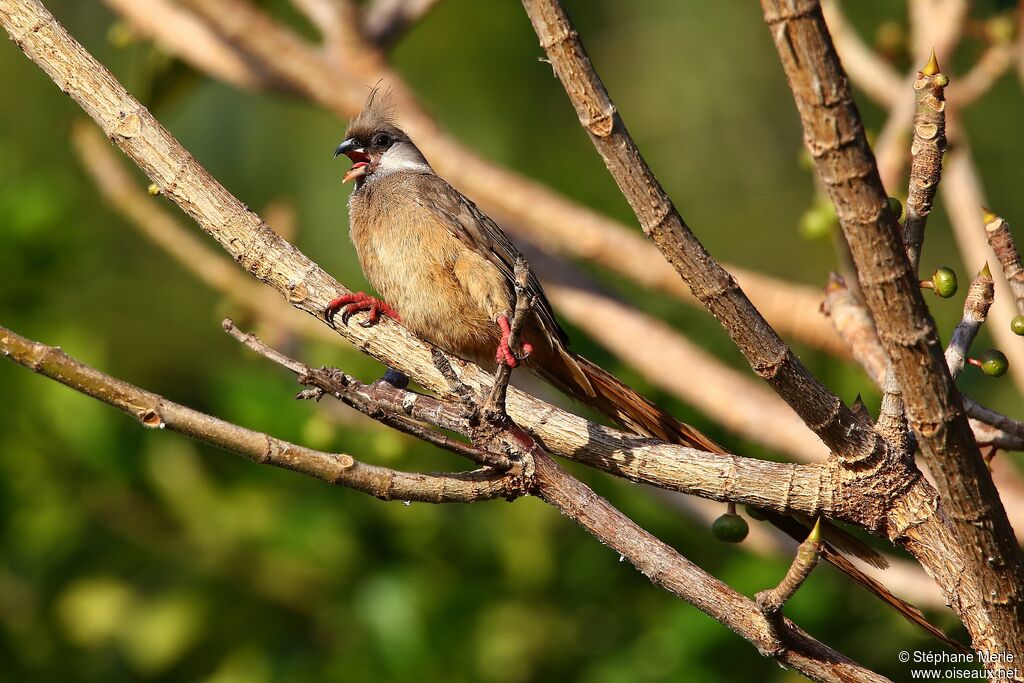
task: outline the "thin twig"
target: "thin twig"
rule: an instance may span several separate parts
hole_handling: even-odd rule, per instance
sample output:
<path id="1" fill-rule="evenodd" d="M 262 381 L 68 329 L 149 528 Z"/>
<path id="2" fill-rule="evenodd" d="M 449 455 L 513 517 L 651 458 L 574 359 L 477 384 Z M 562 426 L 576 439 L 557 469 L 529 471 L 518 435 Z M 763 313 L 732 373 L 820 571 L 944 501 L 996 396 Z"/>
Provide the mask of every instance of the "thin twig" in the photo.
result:
<path id="1" fill-rule="evenodd" d="M 932 206 L 941 174 L 942 160 L 946 147 L 944 90 L 949 81 L 948 77 L 941 73 L 934 52 L 927 65 L 918 73 L 913 85 L 915 96 L 915 108 L 911 149 L 912 158 L 903 239 L 912 272 L 917 276 L 926 222 Z"/>
<path id="2" fill-rule="evenodd" d="M 291 470 L 337 485 L 358 490 L 384 500 L 407 500 L 436 503 L 460 502 L 464 503 L 497 498 L 513 498 L 521 493 L 513 480 L 488 470 L 448 474 L 416 474 L 362 463 L 347 455 L 321 452 L 281 440 L 266 434 L 244 428 L 191 409 L 102 373 L 73 359 L 59 349 L 31 341 L 0 326 L 0 354 L 31 370 L 115 407 L 138 420 L 143 426 L 174 431 L 245 457 L 255 462 Z"/>
<path id="3" fill-rule="evenodd" d="M 793 596 L 810 574 L 818 562 L 823 545 L 819 518 L 806 539 L 799 546 L 793 561 L 785 576 L 775 588 L 758 592 L 755 597 L 757 604 L 762 611 L 771 621 L 780 619 L 783 605 Z"/>
<path id="4" fill-rule="evenodd" d="M 393 405 L 385 405 L 374 390 L 337 369 L 315 369 L 276 350 L 264 343 L 256 335 L 239 330 L 229 318 L 222 322 L 223 329 L 232 337 L 257 353 L 297 375 L 301 383 L 315 387 L 321 392 L 326 392 L 372 418 L 399 430 L 480 464 L 502 471 L 507 471 L 512 466 L 505 454 L 495 453 L 456 440 L 430 429 L 399 414 Z M 419 420 L 425 418 L 421 411 L 416 413 L 413 402 L 406 402 L 409 407 L 402 406 Z M 440 412 L 436 410 L 427 410 L 431 418 L 438 419 Z M 450 428 L 459 427 L 461 423 L 448 423 L 443 426 Z"/>
<path id="5" fill-rule="evenodd" d="M 994 282 L 987 263 L 972 281 L 965 298 L 962 318 L 952 333 L 945 355 L 951 376 L 956 379 L 964 367 L 968 352 L 982 324 L 986 319 L 994 297 Z"/>
<path id="6" fill-rule="evenodd" d="M 1008 223 L 1002 218 L 990 212 L 985 212 L 984 219 L 986 237 L 1002 268 L 1003 273 L 1013 293 L 1017 308 L 1020 314 L 1024 316 L 1024 269 L 1022 265 L 1020 253 L 1016 246 Z"/>

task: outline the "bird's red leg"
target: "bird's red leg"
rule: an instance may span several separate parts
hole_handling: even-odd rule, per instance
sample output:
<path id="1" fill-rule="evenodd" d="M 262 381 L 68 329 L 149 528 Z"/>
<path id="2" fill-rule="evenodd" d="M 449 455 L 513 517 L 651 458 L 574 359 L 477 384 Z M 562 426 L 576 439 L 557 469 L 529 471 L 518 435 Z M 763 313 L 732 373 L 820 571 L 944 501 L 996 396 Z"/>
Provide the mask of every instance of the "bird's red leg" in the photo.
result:
<path id="1" fill-rule="evenodd" d="M 368 319 L 360 324 L 366 328 L 376 324 L 381 313 L 401 323 L 400 317 L 396 310 L 383 301 L 361 292 L 338 296 L 328 304 L 325 311 L 325 319 L 333 325 L 333 320 L 336 313 L 343 308 L 342 321 L 346 326 L 350 317 L 355 313 L 361 311 L 369 311 Z"/>
<path id="2" fill-rule="evenodd" d="M 523 357 L 518 359 L 509 346 L 509 340 L 511 332 L 511 328 L 507 316 L 501 315 L 497 321 L 501 331 L 501 337 L 496 350 L 495 359 L 498 364 L 506 364 L 511 368 L 515 368 L 521 360 L 525 359 L 533 351 L 532 346 L 528 343 L 522 343 L 522 347 Z"/>

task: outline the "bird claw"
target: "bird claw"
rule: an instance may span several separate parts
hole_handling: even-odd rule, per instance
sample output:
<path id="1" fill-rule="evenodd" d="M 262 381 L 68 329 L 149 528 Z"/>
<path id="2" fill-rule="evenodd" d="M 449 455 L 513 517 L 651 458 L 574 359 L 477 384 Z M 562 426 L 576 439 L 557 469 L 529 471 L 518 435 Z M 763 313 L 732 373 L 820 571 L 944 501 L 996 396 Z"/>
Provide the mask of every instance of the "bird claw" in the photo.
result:
<path id="1" fill-rule="evenodd" d="M 509 345 L 509 341 L 511 330 L 507 316 L 502 316 L 498 318 L 498 323 L 501 329 L 502 335 L 496 350 L 495 357 L 496 362 L 500 365 L 504 364 L 513 369 L 517 367 L 519 363 L 527 359 L 533 351 L 532 345 L 524 342 L 521 345 L 523 354 L 517 357 Z"/>
<path id="2" fill-rule="evenodd" d="M 325 311 L 325 318 L 329 324 L 334 325 L 334 318 L 338 311 L 342 310 L 342 323 L 347 326 L 350 318 L 357 312 L 365 311 L 369 313 L 367 320 L 360 323 L 363 328 L 371 327 L 378 322 L 380 314 L 384 314 L 397 322 L 402 322 L 396 310 L 385 302 L 361 292 L 338 296 L 328 304 Z"/>

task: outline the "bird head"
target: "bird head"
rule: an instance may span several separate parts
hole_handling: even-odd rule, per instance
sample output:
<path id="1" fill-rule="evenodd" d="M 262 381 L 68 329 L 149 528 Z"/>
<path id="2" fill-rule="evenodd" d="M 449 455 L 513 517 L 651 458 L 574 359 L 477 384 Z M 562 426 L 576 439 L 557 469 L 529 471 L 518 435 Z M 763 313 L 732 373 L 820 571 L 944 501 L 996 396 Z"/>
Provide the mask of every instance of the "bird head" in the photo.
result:
<path id="1" fill-rule="evenodd" d="M 398 171 L 407 171 L 432 174 L 432 169 L 408 135 L 395 125 L 395 111 L 387 93 L 381 93 L 378 87 L 373 90 L 362 110 L 350 123 L 345 133 L 345 138 L 336 148 L 333 156 L 346 155 L 353 163 L 343 178 L 343 182 L 357 180 L 357 187 L 368 180 Z"/>

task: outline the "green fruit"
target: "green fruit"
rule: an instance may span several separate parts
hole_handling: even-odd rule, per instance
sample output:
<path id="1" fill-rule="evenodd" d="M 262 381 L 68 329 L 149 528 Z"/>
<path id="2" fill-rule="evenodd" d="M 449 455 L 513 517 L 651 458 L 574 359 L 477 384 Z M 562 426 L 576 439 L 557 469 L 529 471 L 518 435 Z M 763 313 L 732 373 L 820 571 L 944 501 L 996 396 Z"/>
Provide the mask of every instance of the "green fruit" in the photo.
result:
<path id="1" fill-rule="evenodd" d="M 957 292 L 958 286 L 956 274 L 953 270 L 947 267 L 940 267 L 933 272 L 932 281 L 935 294 L 942 298 L 948 298 L 953 296 Z"/>
<path id="2" fill-rule="evenodd" d="M 110 25 L 107 32 L 107 39 L 110 44 L 116 48 L 121 49 L 127 48 L 136 41 L 136 34 L 126 23 L 118 21 Z"/>
<path id="3" fill-rule="evenodd" d="M 1024 315 L 1019 315 L 1014 317 L 1011 321 L 1011 330 L 1017 335 L 1024 335 Z"/>
<path id="4" fill-rule="evenodd" d="M 764 509 L 749 505 L 745 505 L 745 510 L 748 516 L 753 519 L 759 521 L 763 521 L 768 518 L 768 514 Z"/>
<path id="5" fill-rule="evenodd" d="M 1008 359 L 1002 352 L 996 349 L 990 349 L 981 355 L 979 359 L 982 371 L 987 375 L 994 377 L 998 377 L 1004 375 L 1008 369 Z"/>
<path id="6" fill-rule="evenodd" d="M 818 202 L 801 216 L 799 229 L 803 237 L 810 239 L 823 239 L 829 237 L 838 223 L 834 209 L 828 199 Z"/>
<path id="7" fill-rule="evenodd" d="M 895 197 L 888 197 L 888 206 L 898 222 L 902 218 L 903 212 L 903 206 L 899 199 Z"/>
<path id="8" fill-rule="evenodd" d="M 732 543 L 738 543 L 745 539 L 749 531 L 749 527 L 746 521 L 740 515 L 727 513 L 722 515 L 713 522 L 711 529 L 713 535 L 720 541 Z"/>
<path id="9" fill-rule="evenodd" d="M 988 20 L 985 27 L 989 38 L 994 43 L 1003 45 L 1011 43 L 1014 37 L 1015 29 L 1013 20 L 1007 14 L 1002 14 L 994 17 Z"/>

